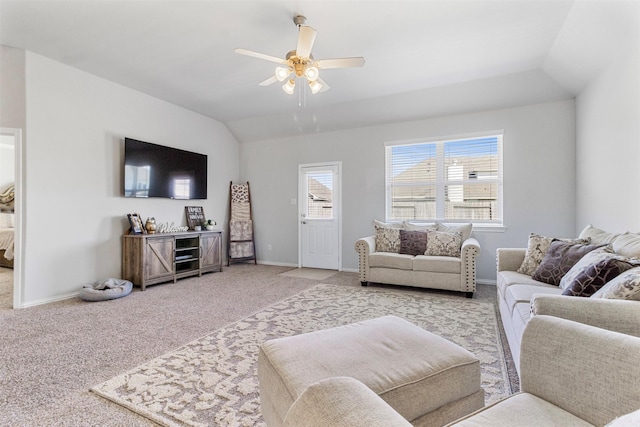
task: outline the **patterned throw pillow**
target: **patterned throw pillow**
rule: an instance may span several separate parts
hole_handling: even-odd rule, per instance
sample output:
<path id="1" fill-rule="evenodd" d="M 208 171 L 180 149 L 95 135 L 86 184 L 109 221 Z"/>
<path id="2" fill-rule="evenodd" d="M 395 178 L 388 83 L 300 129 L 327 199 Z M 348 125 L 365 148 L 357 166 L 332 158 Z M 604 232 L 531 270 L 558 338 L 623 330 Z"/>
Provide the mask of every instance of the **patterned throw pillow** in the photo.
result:
<path id="1" fill-rule="evenodd" d="M 554 240 L 550 244 L 546 254 L 537 268 L 532 275 L 532 279 L 557 286 L 559 285 L 562 278 L 583 256 L 592 251 L 607 245 L 597 245 L 577 244 L 566 242 L 559 240 Z"/>
<path id="2" fill-rule="evenodd" d="M 400 230 L 400 254 L 417 255 L 421 255 L 425 253 L 427 246 L 427 233 L 423 231 Z"/>
<path id="3" fill-rule="evenodd" d="M 563 292 L 562 295 L 589 297 L 594 294 L 608 282 L 633 267 L 630 263 L 616 257 L 610 257 L 591 265 L 575 278 Z"/>
<path id="4" fill-rule="evenodd" d="M 395 224 L 386 224 L 375 220 L 374 225 L 376 240 L 375 248 L 376 252 L 386 252 L 399 253 L 400 249 L 400 225 L 396 226 Z"/>
<path id="5" fill-rule="evenodd" d="M 564 290 L 570 286 L 576 278 L 592 265 L 609 258 L 615 257 L 622 258 L 613 252 L 610 245 L 606 246 L 590 252 L 581 258 L 562 278 L 560 282 L 559 287 Z"/>
<path id="6" fill-rule="evenodd" d="M 594 294 L 590 298 L 622 299 L 640 301 L 640 267 L 636 267 L 628 270 L 619 275 L 615 278 L 607 283 Z"/>
<path id="7" fill-rule="evenodd" d="M 530 233 L 524 260 L 517 272 L 531 276 L 538 267 L 546 254 L 550 244 L 554 240 L 560 240 L 572 243 L 580 243 L 585 244 L 590 243 L 590 239 L 558 239 L 551 237 L 543 236 L 536 233 Z"/>
<path id="8" fill-rule="evenodd" d="M 462 232 L 449 233 L 437 231 L 427 231 L 427 246 L 424 254 L 430 256 L 439 256 L 460 257 L 462 241 Z"/>

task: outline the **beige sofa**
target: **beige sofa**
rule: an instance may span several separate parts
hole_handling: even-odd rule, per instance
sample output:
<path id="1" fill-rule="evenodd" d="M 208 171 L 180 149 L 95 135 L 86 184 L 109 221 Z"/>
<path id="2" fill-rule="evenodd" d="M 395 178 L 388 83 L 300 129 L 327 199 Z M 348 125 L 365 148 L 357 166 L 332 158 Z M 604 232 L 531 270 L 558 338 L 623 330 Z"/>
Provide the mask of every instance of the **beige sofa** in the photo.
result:
<path id="1" fill-rule="evenodd" d="M 355 248 L 358 253 L 359 263 L 359 280 L 363 286 L 373 283 L 389 284 L 464 292 L 467 297 L 471 298 L 476 289 L 476 259 L 480 251 L 480 245 L 476 239 L 470 236 L 470 226 L 467 235 L 463 234 L 463 239 L 461 245 L 460 256 L 409 255 L 400 253 L 381 251 L 376 251 L 376 235 L 366 237 L 359 239 L 355 242 Z"/>
<path id="2" fill-rule="evenodd" d="M 560 287 L 535 280 L 529 275 L 517 272 L 525 258 L 527 248 L 498 248 L 497 253 L 497 295 L 499 310 L 509 346 L 518 372 L 520 372 L 520 355 L 524 328 L 534 314 L 551 315 L 623 333 L 640 337 L 640 302 L 627 300 L 577 297 L 561 295 L 563 291 Z M 603 231 L 589 225 L 580 234 L 579 238 L 589 239 L 592 244 L 611 244 L 616 253 L 621 253 L 626 256 L 640 256 L 640 235 L 629 233 L 614 234 Z M 624 246 L 613 244 L 617 241 L 625 243 Z"/>
<path id="3" fill-rule="evenodd" d="M 640 368 L 636 358 L 640 352 L 640 338 L 614 332 L 555 317 L 542 315 L 535 317 L 528 323 L 523 335 L 521 365 L 521 387 L 522 391 L 449 424 L 456 427 L 487 426 L 602 426 L 608 423 L 612 426 L 625 426 L 640 425 L 640 388 L 638 384 Z M 288 427 L 411 427 L 410 423 L 389 406 L 385 401 L 357 380 L 347 377 L 334 377 L 311 384 L 296 400 L 285 417 L 284 425 Z"/>

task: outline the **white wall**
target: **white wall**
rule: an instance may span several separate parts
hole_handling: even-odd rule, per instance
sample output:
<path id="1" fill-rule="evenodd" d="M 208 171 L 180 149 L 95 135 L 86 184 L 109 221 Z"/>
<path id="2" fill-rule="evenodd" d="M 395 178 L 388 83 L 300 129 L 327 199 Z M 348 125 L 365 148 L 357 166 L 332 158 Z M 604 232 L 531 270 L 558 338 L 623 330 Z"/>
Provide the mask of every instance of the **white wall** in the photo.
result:
<path id="1" fill-rule="evenodd" d="M 260 262 L 297 265 L 297 206 L 291 205 L 290 200 L 297 197 L 297 172 L 299 164 L 342 160 L 343 168 L 343 269 L 358 269 L 354 243 L 357 238 L 372 234 L 372 219 L 384 219 L 384 142 L 388 141 L 445 136 L 491 130 L 504 129 L 504 216 L 507 229 L 504 233 L 488 232 L 475 233 L 482 246 L 478 271 L 478 280 L 495 281 L 495 248 L 500 247 L 524 247 L 530 231 L 552 235 L 573 235 L 575 226 L 575 108 L 573 100 L 428 119 L 416 121 L 241 144 L 241 179 L 250 181 L 256 232 L 257 255 Z M 266 250 L 269 243 L 273 250 Z"/>
<path id="2" fill-rule="evenodd" d="M 576 104 L 577 128 L 577 227 L 580 228 L 589 223 L 609 231 L 625 231 L 640 232 L 640 114 L 640 42 L 636 40 L 635 45 L 627 52 L 614 62 L 577 97 Z"/>
<path id="3" fill-rule="evenodd" d="M 154 216 L 158 222 L 186 223 L 184 211 L 185 204 L 203 206 L 207 217 L 224 220 L 227 209 L 228 183 L 239 176 L 239 148 L 237 142 L 222 123 L 67 66 L 30 52 L 26 52 L 26 137 L 24 145 L 25 185 L 25 226 L 23 298 L 22 305 L 31 305 L 63 297 L 79 290 L 84 284 L 108 277 L 120 277 L 121 263 L 121 237 L 128 227 L 126 213 L 139 212 L 143 218 Z M 164 199 L 125 199 L 122 195 L 122 180 L 123 140 L 125 136 L 202 153 L 209 155 L 208 200 L 180 201 Z"/>

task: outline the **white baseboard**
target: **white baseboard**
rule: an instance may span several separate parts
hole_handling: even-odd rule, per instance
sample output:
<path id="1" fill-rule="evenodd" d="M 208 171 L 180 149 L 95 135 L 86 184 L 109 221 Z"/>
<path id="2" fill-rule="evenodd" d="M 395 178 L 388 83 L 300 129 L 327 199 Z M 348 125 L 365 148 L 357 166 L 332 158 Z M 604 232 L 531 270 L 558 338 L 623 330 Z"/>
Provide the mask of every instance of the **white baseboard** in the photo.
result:
<path id="1" fill-rule="evenodd" d="M 45 298 L 29 301 L 22 303 L 15 308 L 27 308 L 50 303 L 57 302 L 74 298 L 78 297 L 79 292 L 74 292 L 70 293 L 56 296 L 55 297 Z"/>
<path id="2" fill-rule="evenodd" d="M 486 285 L 491 285 L 496 286 L 496 284 L 497 284 L 495 280 L 483 279 L 476 279 L 476 283 Z"/>

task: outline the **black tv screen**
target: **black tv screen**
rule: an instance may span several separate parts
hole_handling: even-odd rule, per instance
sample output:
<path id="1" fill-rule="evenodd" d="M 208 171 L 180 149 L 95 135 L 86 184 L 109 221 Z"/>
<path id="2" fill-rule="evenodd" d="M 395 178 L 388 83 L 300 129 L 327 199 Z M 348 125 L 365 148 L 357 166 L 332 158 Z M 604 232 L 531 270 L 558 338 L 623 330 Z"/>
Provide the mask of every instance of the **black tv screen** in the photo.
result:
<path id="1" fill-rule="evenodd" d="M 147 198 L 152 197 L 178 199 L 207 199 L 207 155 L 192 152 L 141 141 L 125 137 L 124 176 L 124 197 L 132 197 Z"/>

